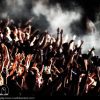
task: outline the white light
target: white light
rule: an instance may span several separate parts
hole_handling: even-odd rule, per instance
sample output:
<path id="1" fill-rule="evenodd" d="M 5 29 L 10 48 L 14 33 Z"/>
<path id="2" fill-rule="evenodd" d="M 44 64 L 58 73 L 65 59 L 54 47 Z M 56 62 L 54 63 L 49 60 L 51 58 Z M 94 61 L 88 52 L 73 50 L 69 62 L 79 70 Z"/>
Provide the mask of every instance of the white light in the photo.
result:
<path id="1" fill-rule="evenodd" d="M 81 40 L 78 40 L 77 46 L 78 48 L 81 44 Z"/>
<path id="2" fill-rule="evenodd" d="M 65 35 L 63 43 L 66 43 L 68 40 L 68 35 L 69 34 Z"/>
<path id="3" fill-rule="evenodd" d="M 70 48 L 68 49 L 73 50 L 74 48 L 74 43 L 73 41 L 70 45 Z"/>
<path id="4" fill-rule="evenodd" d="M 92 50 L 92 55 L 95 56 L 95 52 L 93 51 Z"/>
<path id="5" fill-rule="evenodd" d="M 76 35 L 74 35 L 73 38 L 74 41 L 76 39 Z"/>

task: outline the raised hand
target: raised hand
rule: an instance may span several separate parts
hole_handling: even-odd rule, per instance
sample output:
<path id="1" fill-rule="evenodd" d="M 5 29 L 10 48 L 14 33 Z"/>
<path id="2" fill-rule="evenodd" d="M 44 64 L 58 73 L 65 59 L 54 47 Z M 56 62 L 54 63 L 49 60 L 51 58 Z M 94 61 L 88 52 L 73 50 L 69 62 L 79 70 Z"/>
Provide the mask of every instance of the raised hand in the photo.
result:
<path id="1" fill-rule="evenodd" d="M 68 43 L 70 44 L 75 41 L 73 40 L 72 40 Z"/>
<path id="2" fill-rule="evenodd" d="M 29 60 L 30 62 L 32 59 L 33 55 L 29 54 L 27 57 Z"/>
<path id="3" fill-rule="evenodd" d="M 60 34 L 63 34 L 63 29 L 61 29 Z"/>
<path id="4" fill-rule="evenodd" d="M 59 26 L 57 29 L 57 33 L 59 33 Z"/>
<path id="5" fill-rule="evenodd" d="M 91 50 L 92 51 L 96 50 L 95 49 L 94 46 Z"/>
<path id="6" fill-rule="evenodd" d="M 81 40 L 81 44 L 85 43 L 83 42 L 85 41 Z"/>
<path id="7" fill-rule="evenodd" d="M 16 56 L 15 54 L 15 60 L 19 61 L 21 56 L 21 54 L 19 52 Z"/>

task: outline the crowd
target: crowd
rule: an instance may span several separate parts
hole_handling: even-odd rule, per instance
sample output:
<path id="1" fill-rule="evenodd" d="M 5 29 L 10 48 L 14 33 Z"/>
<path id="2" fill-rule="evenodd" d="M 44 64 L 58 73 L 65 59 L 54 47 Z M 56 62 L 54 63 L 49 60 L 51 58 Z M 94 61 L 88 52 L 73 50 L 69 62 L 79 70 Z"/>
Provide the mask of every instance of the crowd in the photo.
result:
<path id="1" fill-rule="evenodd" d="M 44 96 L 83 96 L 87 95 L 92 96 L 99 96 L 100 94 L 100 59 L 98 56 L 94 56 L 93 53 L 95 49 L 96 48 L 91 48 L 88 52 L 83 54 L 82 51 L 82 45 L 86 42 L 81 40 L 79 45 L 75 43 L 75 40 L 73 39 L 64 43 L 63 42 L 63 30 L 59 28 L 58 28 L 56 33 L 56 37 L 54 37 L 50 34 L 47 32 L 42 32 L 38 29 L 34 29 L 32 25 L 31 24 L 27 22 L 26 24 L 22 25 L 17 25 L 12 21 L 7 19 L 5 20 L 1 20 L 0 23 L 0 86 L 7 85 L 7 86 L 9 90 L 9 94 L 8 96 L 12 97 L 21 96 L 19 97 Z"/>

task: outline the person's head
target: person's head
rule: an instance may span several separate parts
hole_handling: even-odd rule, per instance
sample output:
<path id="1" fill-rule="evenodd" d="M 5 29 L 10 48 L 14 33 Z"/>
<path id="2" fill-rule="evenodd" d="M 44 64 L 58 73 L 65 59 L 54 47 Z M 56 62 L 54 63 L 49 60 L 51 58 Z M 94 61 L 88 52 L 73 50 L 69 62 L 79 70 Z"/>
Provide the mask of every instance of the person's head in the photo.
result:
<path id="1" fill-rule="evenodd" d="M 3 42 L 1 45 L 1 46 L 3 49 L 5 45 L 4 44 Z"/>

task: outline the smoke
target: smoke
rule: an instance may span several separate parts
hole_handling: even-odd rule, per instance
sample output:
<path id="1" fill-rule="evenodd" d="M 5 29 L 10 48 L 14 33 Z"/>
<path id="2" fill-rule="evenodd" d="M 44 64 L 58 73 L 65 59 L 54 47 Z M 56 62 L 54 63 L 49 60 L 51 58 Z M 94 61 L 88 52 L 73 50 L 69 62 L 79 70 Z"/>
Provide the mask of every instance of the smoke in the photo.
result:
<path id="1" fill-rule="evenodd" d="M 90 22 L 87 24 L 91 26 L 88 26 L 87 31 L 86 30 L 87 34 L 81 36 L 81 35 L 76 37 L 75 42 L 75 43 L 80 44 L 80 40 L 83 40 L 84 42 L 83 46 L 82 47 L 82 52 L 84 53 L 88 53 L 89 50 L 94 47 L 95 49 L 95 53 L 96 55 L 100 55 L 100 44 L 99 46 L 100 40 L 100 29 L 98 28 L 100 25 L 100 21 L 97 20 L 94 24 L 91 20 L 86 22 Z"/>
<path id="2" fill-rule="evenodd" d="M 0 12 L 1 10 L 0 15 L 1 15 L 0 18 L 8 18 L 6 17 L 10 16 L 10 18 L 16 19 L 17 18 L 23 20 L 21 19 L 25 19 L 30 18 L 31 14 L 30 9 L 32 0 L 1 0 L 0 2 L 1 4 L 0 5 L 3 7 L 0 7 Z"/>
<path id="3" fill-rule="evenodd" d="M 96 49 L 95 52 L 96 54 L 100 55 L 99 50 L 100 52 L 100 45 L 99 47 L 100 40 L 99 36 L 100 38 L 100 33 L 97 31 L 95 32 L 91 34 L 91 33 L 80 38 L 84 41 L 83 49 L 82 47 L 83 52 L 86 52 L 93 47 Z"/>
<path id="4" fill-rule="evenodd" d="M 49 25 L 47 28 L 47 29 L 50 33 L 55 35 L 56 33 L 55 31 L 57 28 L 58 27 L 62 28 L 64 31 L 63 39 L 63 43 L 68 41 L 74 37 L 75 37 L 75 34 L 78 34 L 73 31 L 72 32 L 71 25 L 72 24 L 77 25 L 73 22 L 79 22 L 81 19 L 82 9 L 80 8 L 81 10 L 76 9 L 72 11 L 67 11 L 69 10 L 63 11 L 61 8 L 59 4 L 57 4 L 54 6 L 48 7 L 48 5 L 43 3 L 44 2 L 39 1 L 37 2 L 36 3 L 34 7 L 33 6 L 32 13 L 34 13 L 39 19 L 40 14 L 41 15 L 45 16 L 47 21 L 48 21 Z M 91 49 L 93 46 L 96 50 L 95 51 L 96 54 L 100 54 L 99 52 L 100 50 L 100 46 L 97 44 L 100 43 L 100 41 L 99 36 L 100 38 L 99 30 L 98 30 L 96 25 L 92 21 L 88 19 L 86 23 L 87 24 L 86 28 L 87 26 L 87 34 L 83 35 L 76 36 L 75 42 L 77 43 L 81 40 L 85 41 L 84 42 L 82 50 L 83 53 L 87 53 L 89 49 Z M 79 28 L 80 29 L 76 29 L 80 31 L 80 35 L 82 31 L 85 31 L 76 26 L 75 28 Z"/>
<path id="5" fill-rule="evenodd" d="M 90 23 L 91 25 L 90 26 L 91 32 L 86 35 L 82 37 L 81 37 L 83 41 L 84 39 L 83 52 L 84 52 L 88 51 L 90 47 L 91 48 L 94 47 L 95 49 L 95 51 L 96 55 L 100 55 L 100 44 L 99 46 L 100 40 L 100 20 L 97 19 L 95 23 L 94 24 L 91 20 Z M 93 30 L 94 30 L 94 31 L 93 32 Z"/>
<path id="6" fill-rule="evenodd" d="M 33 24 L 38 27 L 36 28 L 41 28 L 43 30 L 47 30 L 53 34 L 55 33 L 53 32 L 57 33 L 56 32 L 55 30 L 59 27 L 63 29 L 65 33 L 66 32 L 68 32 L 63 34 L 66 35 L 64 34 L 69 34 L 71 33 L 71 29 L 70 27 L 71 23 L 72 23 L 77 20 L 80 20 L 81 14 L 81 10 L 77 8 L 77 9 L 70 11 L 66 10 L 62 10 L 61 6 L 59 5 L 61 4 L 56 4 L 54 5 L 50 3 L 50 0 L 0 0 L 2 1 L 1 5 L 4 7 L 1 8 L 2 12 L 0 13 L 2 18 L 7 18 L 5 17 L 9 16 L 14 19 L 18 18 L 24 20 L 22 19 L 27 19 L 31 17 L 34 17 Z M 74 8 L 74 7 L 75 6 L 71 7 Z"/>
<path id="7" fill-rule="evenodd" d="M 38 1 L 32 9 L 32 13 L 36 15 L 38 19 L 39 17 L 40 19 L 41 14 L 43 17 L 44 15 L 46 19 L 49 24 L 47 28 L 47 29 L 52 35 L 56 35 L 56 31 L 55 31 L 58 27 L 64 30 L 64 41 L 67 41 L 65 40 L 67 36 L 66 35 L 68 35 L 70 37 L 72 37 L 72 34 L 70 25 L 75 21 L 79 21 L 81 18 L 81 10 L 76 9 L 73 11 L 67 11 L 69 10 L 64 11 L 62 10 L 59 4 L 56 4 L 54 7 L 53 5 L 49 6 L 47 6 L 49 5 L 45 3 L 45 5 L 42 1 Z"/>

